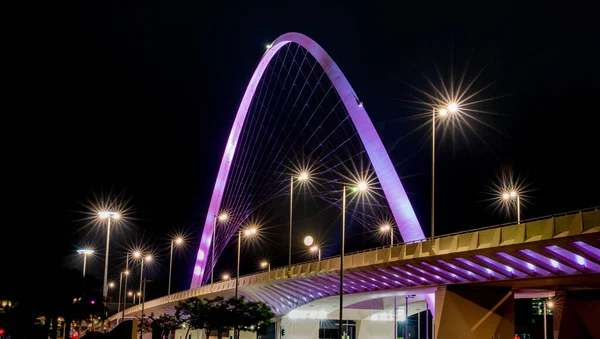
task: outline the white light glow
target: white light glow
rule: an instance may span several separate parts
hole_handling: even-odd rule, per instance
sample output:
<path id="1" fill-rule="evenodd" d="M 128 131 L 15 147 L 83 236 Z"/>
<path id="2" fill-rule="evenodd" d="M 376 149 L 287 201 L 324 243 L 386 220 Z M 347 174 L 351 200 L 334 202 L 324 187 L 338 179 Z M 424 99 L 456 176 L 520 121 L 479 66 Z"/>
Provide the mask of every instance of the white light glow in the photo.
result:
<path id="1" fill-rule="evenodd" d="M 309 177 L 307 172 L 302 172 L 299 177 L 300 180 L 304 181 L 308 179 L 308 177 Z"/>
<path id="2" fill-rule="evenodd" d="M 380 231 L 385 232 L 389 231 L 391 228 L 389 224 L 385 224 L 387 225 L 384 225 L 380 227 Z"/>
<path id="3" fill-rule="evenodd" d="M 101 211 L 99 212 L 98 213 L 98 217 L 102 219 L 110 218 L 114 219 L 118 219 L 120 218 L 120 214 L 116 212 L 105 211 Z"/>
<path id="4" fill-rule="evenodd" d="M 311 246 L 314 242 L 314 240 L 312 236 L 307 236 L 304 238 L 304 242 L 305 246 Z"/>
<path id="5" fill-rule="evenodd" d="M 248 236 L 255 235 L 257 232 L 257 228 L 255 227 L 251 227 L 247 229 L 244 232 L 245 235 Z"/>
<path id="6" fill-rule="evenodd" d="M 455 103 L 451 103 L 447 106 L 447 110 L 451 113 L 456 113 L 458 110 L 458 105 Z"/>
<path id="7" fill-rule="evenodd" d="M 357 187 L 359 191 L 366 191 L 368 187 L 368 186 L 367 182 L 363 181 L 362 181 L 358 183 Z"/>

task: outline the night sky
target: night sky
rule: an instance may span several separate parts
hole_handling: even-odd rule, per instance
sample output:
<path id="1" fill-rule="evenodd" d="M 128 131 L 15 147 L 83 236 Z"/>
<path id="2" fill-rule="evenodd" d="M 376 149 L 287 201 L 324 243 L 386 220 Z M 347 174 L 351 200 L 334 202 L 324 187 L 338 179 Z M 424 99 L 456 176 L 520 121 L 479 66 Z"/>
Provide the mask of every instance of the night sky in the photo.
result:
<path id="1" fill-rule="evenodd" d="M 242 94 L 267 44 L 288 30 L 304 33 L 318 42 L 336 61 L 362 99 L 383 140 L 390 152 L 424 230 L 429 234 L 430 150 L 425 129 L 406 136 L 420 123 L 406 118 L 417 113 L 404 100 L 412 93 L 405 83 L 426 87 L 424 75 L 436 81 L 436 65 L 446 74 L 453 58 L 456 71 L 461 73 L 468 58 L 470 76 L 482 70 L 477 86 L 493 85 L 480 96 L 484 98 L 499 97 L 481 105 L 487 111 L 497 114 L 480 117 L 493 129 L 477 123 L 474 131 L 441 140 L 437 158 L 436 211 L 437 235 L 511 221 L 488 207 L 487 187 L 504 166 L 509 166 L 530 185 L 530 203 L 524 208 L 523 219 L 600 205 L 598 111 L 599 45 L 593 9 L 481 3 L 474 5 L 405 3 L 397 7 L 380 7 L 364 2 L 342 5 L 295 2 L 258 5 L 252 2 L 104 2 L 70 1 L 22 18 L 13 28 L 7 86 L 5 90 L 4 135 L 4 210 L 1 229 L 2 295 L 36 295 L 32 287 L 48 279 L 61 279 L 54 274 L 61 267 L 79 269 L 81 264 L 74 252 L 83 243 L 92 243 L 100 251 L 105 237 L 81 223 L 87 199 L 108 192 L 122 194 L 132 205 L 130 227 L 113 232 L 114 263 L 122 262 L 125 245 L 148 243 L 157 250 L 158 264 L 148 273 L 155 281 L 149 289 L 150 297 L 165 294 L 168 263 L 168 234 L 185 228 L 191 235 L 188 250 L 177 254 L 173 290 L 189 287 L 194 258 L 222 152 Z M 100 255 L 90 264 L 89 273 L 101 277 L 103 260 Z"/>

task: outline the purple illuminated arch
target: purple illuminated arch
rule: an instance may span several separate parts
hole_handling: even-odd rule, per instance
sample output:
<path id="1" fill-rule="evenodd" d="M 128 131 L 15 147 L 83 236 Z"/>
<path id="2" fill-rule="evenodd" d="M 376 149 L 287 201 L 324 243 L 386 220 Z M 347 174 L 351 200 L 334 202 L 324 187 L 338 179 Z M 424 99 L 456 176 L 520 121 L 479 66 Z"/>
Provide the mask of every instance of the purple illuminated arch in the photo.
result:
<path id="1" fill-rule="evenodd" d="M 286 33 L 276 39 L 263 56 L 250 81 L 239 107 L 225 150 L 216 180 L 203 231 L 192 280 L 191 288 L 199 287 L 202 283 L 210 250 L 214 225 L 214 219 L 219 211 L 228 176 L 238 141 L 251 103 L 258 85 L 265 70 L 280 48 L 289 43 L 296 43 L 303 47 L 313 56 L 323 69 L 335 88 L 345 107 L 359 135 L 375 171 L 391 209 L 403 240 L 407 242 L 425 239 L 424 235 L 404 189 L 385 148 L 375 128 L 353 89 L 340 69 L 328 54 L 314 41 L 301 33 Z"/>

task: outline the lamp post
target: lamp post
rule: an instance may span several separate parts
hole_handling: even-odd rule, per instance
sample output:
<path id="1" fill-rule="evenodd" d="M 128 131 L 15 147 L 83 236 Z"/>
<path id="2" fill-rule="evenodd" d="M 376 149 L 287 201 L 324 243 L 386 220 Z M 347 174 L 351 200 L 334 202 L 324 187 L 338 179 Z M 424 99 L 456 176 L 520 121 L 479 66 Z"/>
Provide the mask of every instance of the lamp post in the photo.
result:
<path id="1" fill-rule="evenodd" d="M 431 210 L 431 242 L 433 243 L 435 232 L 435 193 L 435 146 L 436 124 L 436 113 L 443 117 L 451 113 L 456 113 L 458 110 L 458 105 L 455 103 L 450 103 L 444 108 L 438 108 L 434 107 L 432 110 L 432 126 L 433 124 L 432 133 L 432 179 Z"/>
<path id="2" fill-rule="evenodd" d="M 119 289 L 118 305 L 118 309 L 117 314 L 121 312 L 121 300 L 123 281 L 123 275 L 127 276 L 129 273 L 127 270 L 126 271 L 120 272 Z M 125 301 L 126 301 L 124 297 L 123 300 L 123 314 L 126 306 Z M 119 320 L 117 317 L 117 325 L 119 321 Z"/>
<path id="3" fill-rule="evenodd" d="M 103 288 L 103 296 L 106 300 L 108 289 L 107 282 L 108 270 L 109 250 L 110 236 L 111 220 L 117 220 L 120 218 L 120 214 L 116 212 L 104 211 L 97 212 L 100 219 L 107 219 L 107 231 L 106 242 L 105 265 L 104 271 Z M 102 326 L 104 329 L 104 321 Z"/>
<path id="4" fill-rule="evenodd" d="M 240 263 L 241 242 L 242 234 L 242 230 L 238 230 L 238 236 L 237 267 L 236 271 L 235 290 L 235 297 L 237 300 L 238 296 L 238 287 L 239 283 L 240 267 L 239 269 Z M 243 231 L 243 234 L 247 236 L 252 236 L 256 234 L 257 232 L 257 227 L 253 226 L 250 227 Z"/>
<path id="5" fill-rule="evenodd" d="M 381 225 L 380 230 L 383 234 L 384 233 L 389 231 L 390 233 L 390 247 L 393 247 L 394 236 L 393 229 L 389 224 L 386 224 L 382 226 Z"/>
<path id="6" fill-rule="evenodd" d="M 346 186 L 343 186 L 342 203 L 342 219 L 341 242 L 340 271 L 340 289 L 339 312 L 339 321 L 338 328 L 339 338 L 343 339 L 343 308 L 343 280 L 344 268 L 343 264 L 345 247 L 345 231 L 346 209 Z M 357 186 L 353 188 L 353 191 L 358 191 L 363 192 L 368 189 L 368 183 L 365 181 L 360 181 Z"/>
<path id="7" fill-rule="evenodd" d="M 94 250 L 88 249 L 81 249 L 77 250 L 77 253 L 82 254 L 83 254 L 84 258 L 83 265 L 83 278 L 85 278 L 86 272 L 87 256 L 90 255 L 94 254 Z"/>
<path id="8" fill-rule="evenodd" d="M 126 292 L 127 288 L 127 285 L 129 273 L 129 266 L 128 268 L 129 262 L 129 257 L 130 253 L 128 252 L 126 255 L 126 262 L 125 279 L 123 288 Z M 124 293 L 123 296 L 123 311 L 121 321 L 122 322 L 124 321 L 126 305 L 126 293 Z"/>
<path id="9" fill-rule="evenodd" d="M 514 190 L 511 190 L 513 191 L 503 193 L 502 196 L 503 199 L 507 201 L 512 199 L 516 199 L 517 210 L 517 214 L 518 224 L 520 224 L 520 197 L 518 193 Z"/>
<path id="10" fill-rule="evenodd" d="M 225 281 L 229 280 L 230 278 L 231 277 L 227 274 L 223 274 L 221 277 L 222 280 Z"/>
<path id="11" fill-rule="evenodd" d="M 146 284 L 147 282 L 151 282 L 151 280 L 147 279 L 143 279 L 143 287 L 140 298 L 141 300 L 141 324 L 140 335 L 140 339 L 142 339 L 143 334 L 144 318 L 145 295 L 146 289 Z"/>
<path id="12" fill-rule="evenodd" d="M 141 294 L 141 292 L 138 292 L 134 293 L 133 291 L 129 291 L 128 294 L 128 296 L 133 297 L 133 305 L 137 304 L 136 303 L 136 296 L 140 296 Z"/>
<path id="13" fill-rule="evenodd" d="M 309 235 L 304 238 L 304 245 L 308 247 L 311 252 L 317 252 L 318 256 L 318 260 L 320 263 L 321 259 L 321 250 L 319 246 L 315 244 L 314 243 L 314 239 L 313 237 Z"/>
<path id="14" fill-rule="evenodd" d="M 144 280 L 143 276 L 144 266 L 144 262 L 149 262 L 152 260 L 152 256 L 149 254 L 145 256 L 144 257 L 140 251 L 135 251 L 134 253 L 134 257 L 137 258 L 141 259 L 140 276 L 140 287 L 139 291 L 142 291 L 143 285 L 143 280 Z"/>
<path id="15" fill-rule="evenodd" d="M 553 301 L 550 299 L 545 299 L 543 302 L 543 312 L 544 318 L 543 322 L 544 328 L 544 339 L 547 339 L 547 308 L 548 308 L 552 309 L 554 305 Z"/>
<path id="16" fill-rule="evenodd" d="M 227 213 L 221 213 L 217 218 L 216 214 L 215 217 L 213 235 L 212 244 L 211 259 L 212 263 L 211 264 L 211 285 L 213 284 L 214 272 L 214 268 L 216 264 L 214 260 L 215 260 L 215 249 L 216 233 L 217 219 L 222 222 L 228 221 L 228 217 L 229 217 Z"/>
<path id="17" fill-rule="evenodd" d="M 110 236 L 111 220 L 116 220 L 120 218 L 120 214 L 116 212 L 106 211 L 100 211 L 97 216 L 101 219 L 107 219 L 107 232 L 106 241 L 105 262 L 103 284 L 103 294 L 104 304 L 106 307 L 106 304 L 108 293 L 107 279 L 108 275 L 109 245 L 110 243 Z M 104 332 L 105 328 L 105 322 L 103 318 L 101 327 L 101 331 Z"/>
<path id="18" fill-rule="evenodd" d="M 315 245 L 311 247 L 310 246 L 310 251 L 313 252 L 317 252 L 318 254 L 318 260 L 320 263 L 321 259 L 321 248 L 319 246 Z"/>
<path id="19" fill-rule="evenodd" d="M 171 280 L 172 273 L 173 253 L 173 249 L 175 244 L 179 245 L 183 244 L 183 239 L 182 237 L 178 237 L 176 238 L 171 240 L 170 255 L 169 277 L 168 284 L 168 295 L 172 294 L 171 293 Z"/>
<path id="20" fill-rule="evenodd" d="M 288 265 L 288 269 L 291 268 L 292 246 L 292 235 L 293 213 L 293 203 L 294 183 L 294 179 L 295 175 L 290 176 L 290 202 L 289 225 L 289 252 Z M 308 180 L 309 176 L 307 172 L 303 171 L 297 176 L 298 180 L 303 181 Z"/>
<path id="21" fill-rule="evenodd" d="M 260 267 L 263 269 L 267 269 L 269 273 L 270 271 L 270 262 L 265 261 L 261 261 L 260 263 Z"/>

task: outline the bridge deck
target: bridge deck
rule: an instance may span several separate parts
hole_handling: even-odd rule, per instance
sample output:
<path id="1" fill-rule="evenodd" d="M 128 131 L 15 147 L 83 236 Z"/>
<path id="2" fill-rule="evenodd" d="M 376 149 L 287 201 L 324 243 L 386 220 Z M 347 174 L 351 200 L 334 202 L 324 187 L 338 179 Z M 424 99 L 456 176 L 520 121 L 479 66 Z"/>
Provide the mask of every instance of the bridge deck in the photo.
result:
<path id="1" fill-rule="evenodd" d="M 344 292 L 349 294 L 379 290 L 411 289 L 441 285 L 501 281 L 600 273 L 600 208 L 594 208 L 536 220 L 530 220 L 517 224 L 488 228 L 436 237 L 433 242 L 428 240 L 344 255 Z M 339 293 L 339 279 L 340 257 L 336 256 L 319 261 L 308 262 L 238 278 L 240 294 L 251 300 L 260 300 L 269 304 L 278 315 L 283 315 L 303 304 Z M 233 296 L 236 280 L 228 280 L 176 293 L 149 301 L 145 303 L 145 313 L 170 313 L 179 301 L 193 297 Z M 127 317 L 141 313 L 141 304 L 124 310 Z M 119 315 L 113 315 L 108 321 L 114 322 Z"/>

